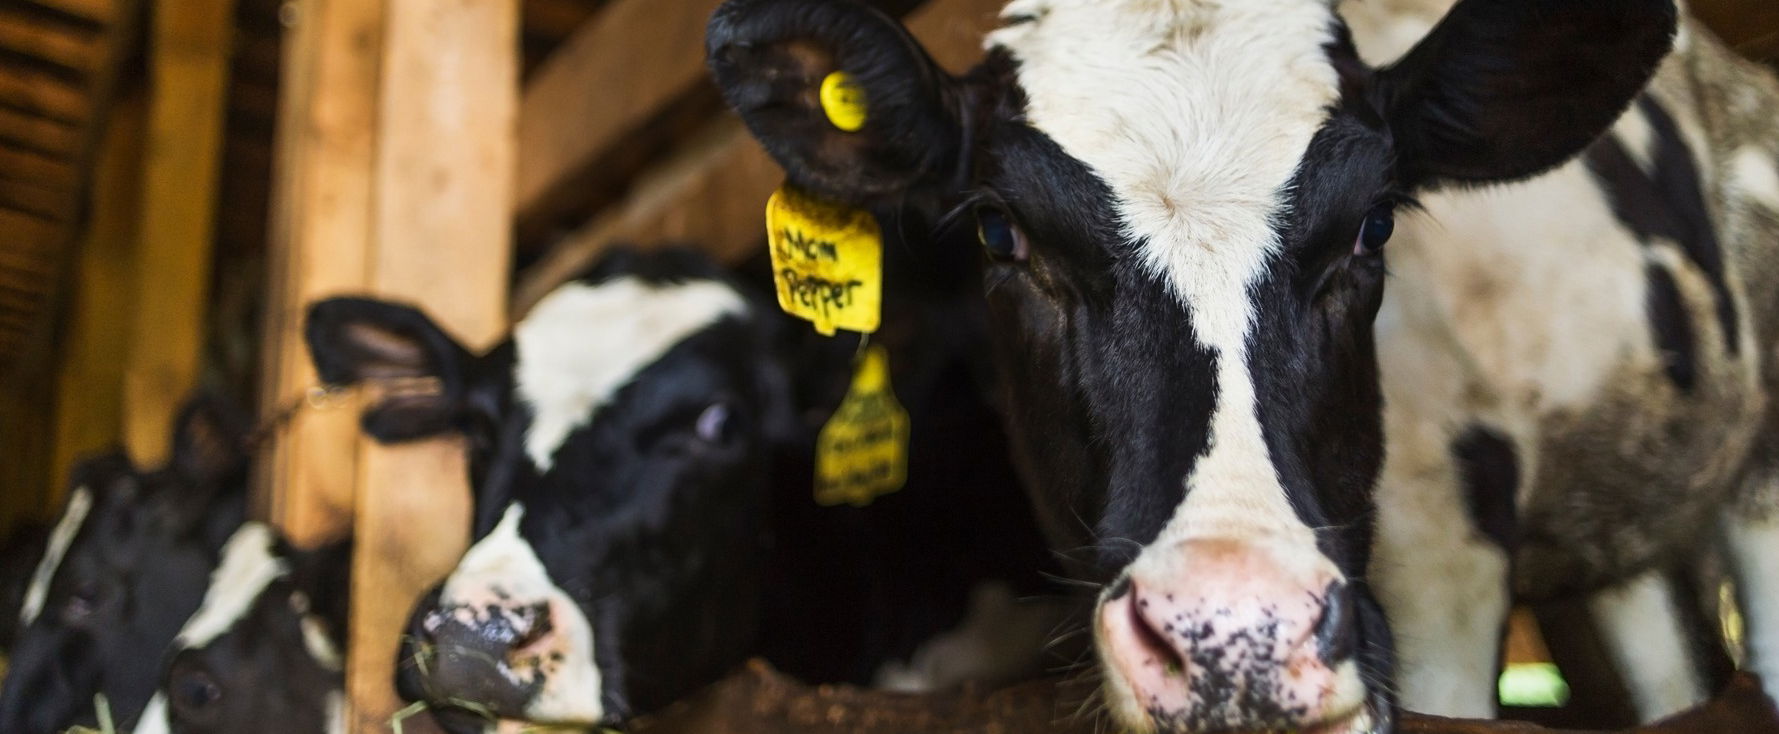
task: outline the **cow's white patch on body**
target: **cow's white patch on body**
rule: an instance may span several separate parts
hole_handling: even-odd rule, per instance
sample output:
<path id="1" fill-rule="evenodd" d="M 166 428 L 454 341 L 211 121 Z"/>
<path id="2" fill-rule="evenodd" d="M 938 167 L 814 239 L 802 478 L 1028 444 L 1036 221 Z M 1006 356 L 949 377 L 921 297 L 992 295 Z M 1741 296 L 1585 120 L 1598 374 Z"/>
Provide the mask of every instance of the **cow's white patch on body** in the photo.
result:
<path id="1" fill-rule="evenodd" d="M 549 470 L 556 450 L 575 429 L 590 422 L 597 410 L 644 368 L 658 360 L 675 345 L 726 316 L 745 312 L 746 305 L 739 294 L 724 284 L 707 280 L 655 286 L 635 277 L 623 277 L 591 285 L 576 283 L 561 287 L 542 300 L 513 330 L 517 349 L 516 386 L 520 398 L 535 414 L 525 440 L 526 453 L 540 470 Z"/>
<path id="2" fill-rule="evenodd" d="M 943 690 L 969 682 L 1001 682 L 1042 671 L 1045 642 L 1063 620 L 1070 607 L 1066 604 L 1020 599 L 1012 588 L 1002 581 L 989 581 L 972 588 L 966 614 L 957 626 L 926 641 L 905 660 L 887 662 L 875 672 L 873 687 L 902 692 L 926 692 Z"/>
<path id="3" fill-rule="evenodd" d="M 1749 146 L 1737 150 L 1729 164 L 1731 179 L 1741 195 L 1770 209 L 1779 210 L 1779 158 L 1757 147 Z"/>
<path id="4" fill-rule="evenodd" d="M 274 553 L 275 533 L 269 526 L 251 521 L 245 524 L 232 535 L 223 548 L 221 562 L 212 575 L 210 585 L 198 610 L 186 623 L 173 643 L 174 650 L 202 648 L 227 632 L 249 612 L 253 604 L 271 583 L 290 572 L 288 563 Z"/>
<path id="5" fill-rule="evenodd" d="M 521 688 L 542 676 L 543 685 L 526 707 L 525 716 L 537 722 L 597 722 L 603 715 L 601 676 L 594 659 L 594 638 L 591 624 L 572 598 L 554 584 L 530 543 L 519 532 L 525 510 L 522 502 L 509 505 L 494 530 L 476 543 L 465 555 L 445 583 L 439 607 L 466 616 L 458 621 L 473 625 L 476 615 L 517 605 L 548 604 L 551 631 L 539 649 L 524 662 L 504 661 L 499 670 Z"/>
<path id="6" fill-rule="evenodd" d="M 326 700 L 326 734 L 344 734 L 348 731 L 347 720 L 347 710 L 344 693 L 339 688 L 328 692 Z"/>
<path id="7" fill-rule="evenodd" d="M 1650 722 L 1693 706 L 1706 698 L 1706 688 L 1698 678 L 1695 665 L 1681 663 L 1691 661 L 1693 657 L 1673 590 L 1659 572 L 1648 572 L 1620 586 L 1598 592 L 1589 599 L 1589 610 L 1599 626 L 1603 640 L 1623 677 L 1641 719 Z"/>
<path id="8" fill-rule="evenodd" d="M 21 627 L 31 625 L 43 610 L 49 588 L 69 548 L 91 510 L 93 499 L 92 491 L 83 485 L 72 490 L 63 513 L 47 540 L 43 555 L 34 571 L 20 610 L 19 617 Z"/>
<path id="9" fill-rule="evenodd" d="M 171 734 L 171 724 L 164 694 L 157 692 L 150 700 L 140 716 L 132 734 Z"/>

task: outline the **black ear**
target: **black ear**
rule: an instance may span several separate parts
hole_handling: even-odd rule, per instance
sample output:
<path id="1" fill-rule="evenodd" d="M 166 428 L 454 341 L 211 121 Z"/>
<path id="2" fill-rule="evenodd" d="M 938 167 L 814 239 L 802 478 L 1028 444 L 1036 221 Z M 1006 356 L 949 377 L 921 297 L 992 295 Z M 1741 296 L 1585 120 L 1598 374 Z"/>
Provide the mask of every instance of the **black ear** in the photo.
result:
<path id="1" fill-rule="evenodd" d="M 177 419 L 174 429 L 170 467 L 184 480 L 198 487 L 214 487 L 230 480 L 245 468 L 249 457 L 246 441 L 252 428 L 244 413 L 230 401 L 213 394 L 201 393 L 188 400 Z"/>
<path id="2" fill-rule="evenodd" d="M 1536 175 L 1575 156 L 1607 130 L 1639 94 L 1671 47 L 1678 16 L 1673 0 L 1461 0 L 1440 24 L 1398 63 L 1379 72 L 1374 90 L 1396 141 L 1400 179 L 1410 188 L 1445 182 L 1476 183 L 1512 180 Z"/>
<path id="3" fill-rule="evenodd" d="M 707 63 L 724 98 L 796 184 L 844 202 L 863 205 L 893 197 L 923 181 L 946 183 L 957 171 L 964 142 L 958 107 L 958 83 L 938 66 L 899 23 L 878 10 L 850 0 L 730 0 L 716 10 L 707 27 Z M 862 127 L 850 133 L 831 123 L 820 102 L 822 81 L 835 71 L 845 71 L 864 93 L 867 115 Z"/>
<path id="4" fill-rule="evenodd" d="M 366 298 L 334 298 L 312 304 L 306 317 L 305 334 L 311 357 L 321 379 L 329 385 L 351 385 L 380 380 L 436 381 L 436 389 L 398 389 L 366 409 L 362 420 L 365 432 L 381 442 L 409 441 L 455 430 L 467 373 L 475 358 L 422 312 L 409 306 Z"/>

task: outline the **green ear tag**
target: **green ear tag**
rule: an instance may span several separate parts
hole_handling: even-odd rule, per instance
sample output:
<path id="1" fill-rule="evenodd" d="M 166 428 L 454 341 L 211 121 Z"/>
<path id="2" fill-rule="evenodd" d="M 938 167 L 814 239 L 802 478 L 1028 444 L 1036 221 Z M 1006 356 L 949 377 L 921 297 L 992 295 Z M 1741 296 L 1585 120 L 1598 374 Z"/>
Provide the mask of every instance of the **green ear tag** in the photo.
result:
<path id="1" fill-rule="evenodd" d="M 860 507 L 868 505 L 878 497 L 898 491 L 906 481 L 910 419 L 893 394 L 885 347 L 874 345 L 867 349 L 856 368 L 852 383 L 840 406 L 818 434 L 816 452 L 815 500 L 821 506 L 848 504 Z"/>
<path id="2" fill-rule="evenodd" d="M 863 88 L 855 84 L 850 76 L 845 71 L 835 71 L 824 77 L 819 92 L 821 105 L 829 120 L 837 128 L 846 132 L 858 132 L 867 121 L 867 100 Z"/>

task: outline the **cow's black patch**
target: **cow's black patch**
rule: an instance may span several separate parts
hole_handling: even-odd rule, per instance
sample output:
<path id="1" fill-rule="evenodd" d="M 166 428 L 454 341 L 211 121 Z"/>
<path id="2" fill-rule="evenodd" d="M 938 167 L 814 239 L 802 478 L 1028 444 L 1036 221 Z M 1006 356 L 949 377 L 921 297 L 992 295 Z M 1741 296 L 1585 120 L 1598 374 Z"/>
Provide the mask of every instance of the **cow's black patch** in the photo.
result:
<path id="1" fill-rule="evenodd" d="M 1452 443 L 1451 451 L 1463 485 L 1468 509 L 1475 527 L 1503 549 L 1511 550 L 1517 548 L 1520 534 L 1516 498 L 1520 475 L 1517 453 L 1510 441 L 1494 428 L 1478 424 L 1470 427 Z"/>
<path id="2" fill-rule="evenodd" d="M 1691 151 L 1672 116 L 1656 101 L 1646 95 L 1639 102 L 1636 113 L 1644 115 L 1652 131 L 1651 170 L 1644 171 L 1616 138 L 1609 135 L 1600 139 L 1585 155 L 1586 164 L 1607 195 L 1616 217 L 1647 247 L 1659 239 L 1674 242 L 1710 282 L 1716 301 L 1716 309 L 1728 354 L 1734 356 L 1739 353 L 1738 311 L 1726 281 L 1722 248 L 1705 199 L 1702 177 Z"/>
<path id="3" fill-rule="evenodd" d="M 1645 267 L 1649 284 L 1647 308 L 1659 356 L 1669 379 L 1681 392 L 1690 392 L 1696 384 L 1696 338 L 1682 297 L 1671 274 L 1662 265 L 1651 263 Z"/>

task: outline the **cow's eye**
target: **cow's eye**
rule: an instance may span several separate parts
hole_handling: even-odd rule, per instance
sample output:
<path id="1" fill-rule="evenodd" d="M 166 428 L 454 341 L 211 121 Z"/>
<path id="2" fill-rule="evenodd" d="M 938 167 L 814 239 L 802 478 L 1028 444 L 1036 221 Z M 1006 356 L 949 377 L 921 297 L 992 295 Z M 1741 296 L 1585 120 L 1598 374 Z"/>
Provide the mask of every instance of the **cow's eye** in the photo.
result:
<path id="1" fill-rule="evenodd" d="M 222 690 L 206 671 L 199 669 L 186 669 L 178 673 L 170 683 L 169 692 L 173 701 L 182 711 L 191 712 L 201 711 L 215 704 L 222 696 Z"/>
<path id="2" fill-rule="evenodd" d="M 699 440 L 713 444 L 726 442 L 730 438 L 731 410 L 726 402 L 716 402 L 704 409 L 699 415 L 695 423 L 695 433 Z"/>
<path id="3" fill-rule="evenodd" d="M 1354 246 L 1354 254 L 1360 256 L 1373 255 L 1382 251 L 1394 232 L 1394 208 L 1387 204 L 1374 207 L 1366 216 Z"/>
<path id="4" fill-rule="evenodd" d="M 100 593 L 98 587 L 90 582 L 76 588 L 63 605 L 62 612 L 64 620 L 71 624 L 78 624 L 87 620 L 97 608 L 100 601 Z"/>
<path id="5" fill-rule="evenodd" d="M 1029 244 L 1024 233 L 1016 226 L 1004 212 L 993 208 L 983 207 L 977 209 L 978 235 L 981 243 L 988 254 L 997 261 L 1006 262 L 1025 262 L 1029 256 Z"/>

